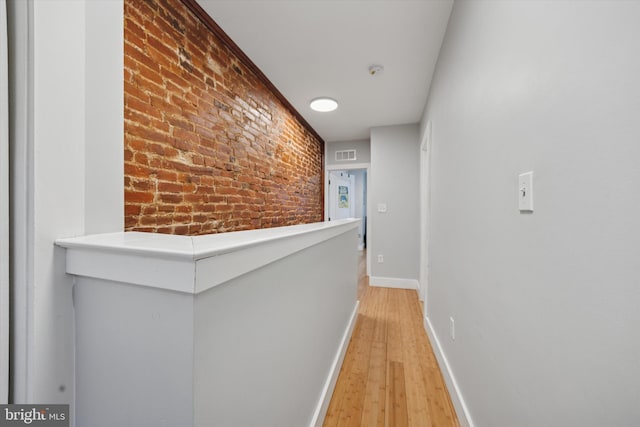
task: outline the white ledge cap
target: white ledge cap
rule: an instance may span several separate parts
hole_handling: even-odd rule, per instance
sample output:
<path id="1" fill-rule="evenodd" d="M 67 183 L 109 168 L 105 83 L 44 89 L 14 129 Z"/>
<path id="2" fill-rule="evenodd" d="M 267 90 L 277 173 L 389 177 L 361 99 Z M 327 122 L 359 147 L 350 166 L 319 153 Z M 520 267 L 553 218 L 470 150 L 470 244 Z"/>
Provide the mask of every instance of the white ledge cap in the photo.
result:
<path id="1" fill-rule="evenodd" d="M 67 273 L 82 276 L 192 293 L 198 293 L 298 251 L 356 228 L 360 219 L 345 219 L 336 221 L 197 236 L 185 236 L 137 232 L 120 232 L 59 239 L 54 244 L 67 249 Z"/>

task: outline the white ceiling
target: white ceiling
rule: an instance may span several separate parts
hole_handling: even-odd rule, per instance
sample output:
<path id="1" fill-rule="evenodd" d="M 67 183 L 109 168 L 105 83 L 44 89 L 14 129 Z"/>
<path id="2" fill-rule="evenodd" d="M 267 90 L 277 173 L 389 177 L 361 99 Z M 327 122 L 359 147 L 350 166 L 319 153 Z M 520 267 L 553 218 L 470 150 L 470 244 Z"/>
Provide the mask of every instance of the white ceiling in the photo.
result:
<path id="1" fill-rule="evenodd" d="M 418 122 L 421 118 L 433 72 L 452 6 L 452 0 L 197 0 L 216 22 L 254 62 L 298 111 L 326 141 L 343 141 L 369 138 L 370 127 Z M 310 99 L 327 95 L 339 101 L 339 109 L 329 113 L 318 113 L 309 108 Z M 384 72 L 373 77 L 368 74 L 368 67 L 373 64 L 384 65 Z"/>

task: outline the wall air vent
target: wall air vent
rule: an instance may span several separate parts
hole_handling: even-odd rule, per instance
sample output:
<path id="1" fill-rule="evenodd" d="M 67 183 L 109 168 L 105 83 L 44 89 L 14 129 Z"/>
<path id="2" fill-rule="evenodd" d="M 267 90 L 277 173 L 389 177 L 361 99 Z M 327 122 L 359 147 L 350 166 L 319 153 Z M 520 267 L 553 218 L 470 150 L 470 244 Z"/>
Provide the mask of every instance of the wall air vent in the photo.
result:
<path id="1" fill-rule="evenodd" d="M 343 150 L 339 151 L 335 151 L 335 160 L 338 161 L 352 161 L 356 160 L 356 150 Z"/>

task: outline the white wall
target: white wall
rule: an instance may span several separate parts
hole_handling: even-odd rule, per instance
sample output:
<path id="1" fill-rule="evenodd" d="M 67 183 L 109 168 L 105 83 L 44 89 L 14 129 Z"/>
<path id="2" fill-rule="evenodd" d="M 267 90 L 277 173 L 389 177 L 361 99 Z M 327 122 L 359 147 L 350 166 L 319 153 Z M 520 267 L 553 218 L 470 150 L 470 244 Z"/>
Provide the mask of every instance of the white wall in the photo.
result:
<path id="1" fill-rule="evenodd" d="M 325 416 L 323 412 L 318 423 L 314 420 L 325 383 L 332 372 L 332 362 L 341 351 L 341 339 L 346 335 L 345 345 L 349 340 L 350 319 L 355 317 L 357 277 L 356 234 L 353 230 L 293 254 L 197 295 L 195 302 L 195 346 L 194 365 L 195 425 L 199 427 L 218 426 L 263 426 L 267 427 L 320 425 Z M 338 364 L 335 374 L 341 369 Z M 328 400 L 333 390 L 329 390 Z"/>
<path id="2" fill-rule="evenodd" d="M 431 119 L 433 127 L 430 264 L 428 299 L 429 319 L 440 342 L 476 427 L 545 426 L 630 426 L 640 424 L 640 334 L 639 192 L 640 172 L 640 55 L 640 2 L 630 1 L 456 1 L 437 67 L 422 128 Z M 534 213 L 520 214 L 517 207 L 517 175 L 534 170 Z M 449 339 L 449 316 L 455 317 L 456 340 Z"/>
<path id="3" fill-rule="evenodd" d="M 366 164 L 370 162 L 370 144 L 369 140 L 359 140 L 355 141 L 348 141 L 326 142 L 325 157 L 327 165 L 338 165 L 361 164 Z M 343 150 L 356 150 L 356 160 L 352 161 L 335 161 L 335 155 L 336 151 L 341 151 Z"/>
<path id="4" fill-rule="evenodd" d="M 87 105 L 85 121 L 85 160 L 87 166 L 85 170 L 85 234 L 123 230 L 124 225 L 124 162 L 123 157 L 124 119 L 123 34 L 123 0 L 89 0 L 86 4 L 86 44 L 85 97 Z"/>
<path id="5" fill-rule="evenodd" d="M 123 55 L 123 1 L 78 1 L 70 0 L 34 1 L 10 0 L 10 37 L 14 52 L 12 60 L 12 137 L 14 173 L 12 216 L 14 285 L 14 398 L 15 402 L 68 403 L 73 402 L 73 315 L 71 278 L 66 276 L 63 249 L 54 248 L 53 241 L 57 238 L 99 231 L 117 231 L 122 229 L 123 217 L 122 163 L 123 139 L 122 59 Z"/>
<path id="6" fill-rule="evenodd" d="M 170 426 L 193 427 L 193 333 L 194 327 L 193 296 L 185 293 L 86 277 L 78 277 L 75 294 L 77 324 L 77 382 L 76 413 L 77 426 L 106 427 L 149 427 Z M 104 410 L 107 406 L 119 410 Z"/>
<path id="7" fill-rule="evenodd" d="M 369 197 L 368 202 L 371 214 L 369 219 L 371 227 L 368 236 L 368 246 L 371 257 L 370 283 L 374 285 L 407 287 L 416 288 L 419 269 L 419 137 L 417 124 L 371 128 L 371 163 Z M 378 212 L 378 204 L 387 204 L 387 213 Z M 383 255 L 384 262 L 379 264 L 377 260 L 378 255 Z"/>

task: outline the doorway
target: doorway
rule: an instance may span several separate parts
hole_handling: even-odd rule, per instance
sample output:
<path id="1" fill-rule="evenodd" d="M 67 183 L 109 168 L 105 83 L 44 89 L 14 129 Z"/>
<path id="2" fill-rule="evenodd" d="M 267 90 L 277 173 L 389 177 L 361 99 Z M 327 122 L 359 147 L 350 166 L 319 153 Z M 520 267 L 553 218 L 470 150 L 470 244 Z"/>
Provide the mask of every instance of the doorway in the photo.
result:
<path id="1" fill-rule="evenodd" d="M 420 272 L 418 293 L 420 298 L 424 303 L 424 312 L 425 318 L 427 313 L 427 299 L 429 268 L 429 236 L 430 206 L 430 168 L 432 145 L 432 126 L 431 121 L 428 121 L 421 143 L 420 158 Z"/>
<path id="2" fill-rule="evenodd" d="M 353 217 L 361 220 L 358 232 L 358 250 L 365 250 L 367 246 L 367 236 L 370 235 L 369 225 L 367 219 L 369 215 L 367 199 L 370 177 L 368 164 L 352 164 L 347 168 L 334 165 L 328 165 L 325 176 L 325 187 L 327 189 L 325 200 L 325 220 L 332 220 Z M 345 204 L 345 197 L 342 197 L 342 208 L 340 208 L 340 191 L 345 196 L 345 189 L 340 190 L 340 187 L 348 187 L 348 196 Z M 370 255 L 367 251 L 366 256 L 366 272 L 370 271 Z M 345 206 L 348 202 L 349 208 Z"/>
<path id="3" fill-rule="evenodd" d="M 329 202 L 328 219 L 329 221 L 356 217 L 355 210 L 356 203 L 355 196 L 355 175 L 347 171 L 331 171 L 329 174 Z"/>

